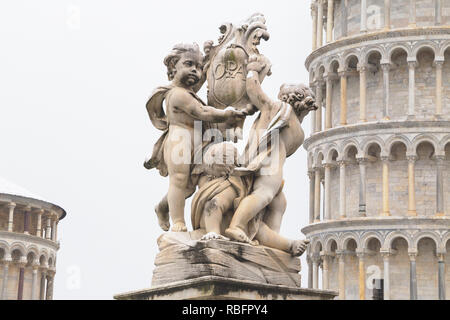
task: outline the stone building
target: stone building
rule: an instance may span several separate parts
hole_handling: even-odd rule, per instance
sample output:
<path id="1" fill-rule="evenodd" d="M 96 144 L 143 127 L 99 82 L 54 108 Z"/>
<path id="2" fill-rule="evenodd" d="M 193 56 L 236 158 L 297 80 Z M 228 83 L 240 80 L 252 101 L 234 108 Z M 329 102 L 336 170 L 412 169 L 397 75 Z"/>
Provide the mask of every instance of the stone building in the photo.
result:
<path id="1" fill-rule="evenodd" d="M 0 300 L 20 300 L 24 299 L 41 300 L 52 300 L 56 261 L 56 256 L 59 245 L 57 238 L 57 227 L 60 220 L 64 218 L 66 214 L 65 210 L 5 180 L 0 177 Z"/>
<path id="2" fill-rule="evenodd" d="M 450 0 L 313 0 L 311 7 L 313 26 L 313 51 L 306 60 L 306 66 L 309 71 L 311 87 L 315 90 L 319 108 L 312 116 L 312 134 L 304 143 L 308 156 L 308 170 L 310 181 L 310 224 L 301 231 L 312 241 L 308 253 L 309 287 L 338 290 L 340 299 L 372 299 L 371 279 L 384 279 L 384 299 L 450 299 L 450 180 Z"/>

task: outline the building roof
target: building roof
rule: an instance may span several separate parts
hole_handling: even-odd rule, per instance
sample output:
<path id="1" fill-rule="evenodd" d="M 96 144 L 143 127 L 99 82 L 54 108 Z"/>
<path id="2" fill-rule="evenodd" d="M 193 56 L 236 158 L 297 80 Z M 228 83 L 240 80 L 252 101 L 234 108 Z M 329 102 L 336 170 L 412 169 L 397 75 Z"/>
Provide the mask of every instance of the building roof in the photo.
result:
<path id="1" fill-rule="evenodd" d="M 59 218 L 62 219 L 66 214 L 65 210 L 59 206 L 47 200 L 43 197 L 34 193 L 31 192 L 26 189 L 11 182 L 5 179 L 0 176 L 0 195 L 3 194 L 9 195 L 36 200 L 50 204 L 62 210 L 62 216 Z"/>

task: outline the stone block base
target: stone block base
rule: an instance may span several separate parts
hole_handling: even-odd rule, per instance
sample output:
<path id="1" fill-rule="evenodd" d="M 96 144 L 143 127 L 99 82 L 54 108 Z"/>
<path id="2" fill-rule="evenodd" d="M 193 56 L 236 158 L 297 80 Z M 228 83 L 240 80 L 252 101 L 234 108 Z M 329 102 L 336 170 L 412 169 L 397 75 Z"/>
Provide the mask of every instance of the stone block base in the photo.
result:
<path id="1" fill-rule="evenodd" d="M 214 276 L 208 276 L 187 280 L 143 290 L 120 294 L 113 297 L 117 300 L 332 300 L 337 296 L 337 292 L 325 290 L 306 289 L 302 288 L 258 283 L 251 281 L 237 280 Z"/>

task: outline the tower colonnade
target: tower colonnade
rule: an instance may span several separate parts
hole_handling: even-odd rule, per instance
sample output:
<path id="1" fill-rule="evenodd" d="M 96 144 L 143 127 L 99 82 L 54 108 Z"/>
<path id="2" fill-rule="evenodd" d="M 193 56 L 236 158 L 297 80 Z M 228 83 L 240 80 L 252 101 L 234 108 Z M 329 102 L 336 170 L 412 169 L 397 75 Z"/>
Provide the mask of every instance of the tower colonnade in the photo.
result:
<path id="1" fill-rule="evenodd" d="M 445 271 L 450 259 L 449 243 L 450 221 L 450 0 L 333 0 L 313 0 L 311 5 L 313 22 L 313 51 L 307 58 L 305 64 L 310 76 L 309 83 L 315 92 L 318 109 L 311 113 L 311 133 L 304 143 L 308 156 L 308 174 L 310 183 L 309 214 L 310 225 L 301 230 L 312 242 L 308 250 L 309 286 L 317 288 L 321 282 L 324 289 L 339 290 L 340 299 L 371 299 L 372 279 L 384 279 L 384 299 L 450 299 L 450 272 Z"/>
<path id="2" fill-rule="evenodd" d="M 46 201 L 41 198 L 0 179 L 0 300 L 52 300 L 55 274 L 56 274 L 56 256 L 60 246 L 57 233 L 59 221 L 65 217 L 66 213 L 62 208 Z"/>

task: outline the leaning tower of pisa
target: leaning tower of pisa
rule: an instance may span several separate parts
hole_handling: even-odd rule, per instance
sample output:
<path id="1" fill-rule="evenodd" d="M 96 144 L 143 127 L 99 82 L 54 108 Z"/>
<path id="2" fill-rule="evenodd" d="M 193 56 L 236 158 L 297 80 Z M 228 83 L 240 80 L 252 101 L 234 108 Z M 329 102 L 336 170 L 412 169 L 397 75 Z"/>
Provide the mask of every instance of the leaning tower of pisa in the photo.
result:
<path id="1" fill-rule="evenodd" d="M 311 6 L 313 24 L 312 53 L 307 57 L 306 66 L 310 75 L 310 85 L 315 90 L 319 108 L 311 117 L 312 132 L 304 144 L 308 154 L 308 173 L 310 180 L 310 224 L 301 231 L 312 241 L 307 256 L 310 287 L 337 290 L 341 299 L 372 299 L 372 279 L 383 279 L 384 299 L 450 299 L 450 36 L 450 0 L 313 0 Z"/>
<path id="2" fill-rule="evenodd" d="M 0 300 L 52 300 L 54 279 L 56 271 L 56 256 L 59 245 L 57 234 L 58 222 L 65 217 L 66 213 L 64 209 L 20 187 L 5 180 L 0 177 Z"/>

